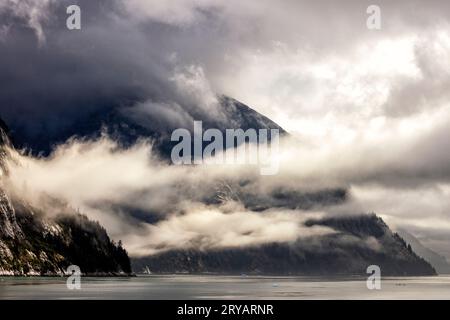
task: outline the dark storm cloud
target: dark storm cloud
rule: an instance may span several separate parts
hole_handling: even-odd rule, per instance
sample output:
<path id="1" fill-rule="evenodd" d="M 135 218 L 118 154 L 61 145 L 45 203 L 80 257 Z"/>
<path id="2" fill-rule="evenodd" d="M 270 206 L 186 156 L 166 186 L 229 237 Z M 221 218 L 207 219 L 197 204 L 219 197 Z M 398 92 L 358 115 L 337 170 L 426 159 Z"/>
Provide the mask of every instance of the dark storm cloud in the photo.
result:
<path id="1" fill-rule="evenodd" d="M 18 10 L 13 2 L 5 8 L 0 7 L 2 26 L 7 29 L 0 42 L 0 87 L 0 114 L 19 136 L 35 137 L 41 134 L 49 135 L 56 134 L 90 114 L 118 107 L 128 107 L 138 103 L 142 110 L 142 103 L 148 102 L 148 107 L 164 104 L 168 113 L 177 113 L 180 108 L 195 116 L 203 105 L 181 89 L 185 84 L 176 81 L 201 81 L 202 79 L 182 79 L 176 74 L 179 67 L 181 74 L 185 70 L 178 66 L 171 55 L 171 51 L 164 39 L 174 33 L 176 28 L 158 23 L 144 24 L 134 23 L 120 1 L 79 1 L 75 2 L 82 8 L 82 30 L 71 31 L 66 28 L 66 7 L 74 1 L 49 1 L 47 6 L 38 7 L 40 15 L 32 18 L 23 13 L 36 7 L 36 1 L 28 1 L 29 5 Z M 190 73 L 186 76 L 199 76 Z M 30 26 L 30 19 L 34 19 Z"/>
<path id="2" fill-rule="evenodd" d="M 115 37 L 114 32 L 116 28 L 109 17 L 89 1 L 82 1 L 83 11 L 83 30 L 79 32 L 70 32 L 65 26 L 65 5 L 61 3 L 49 6 L 47 16 L 52 18 L 42 23 L 45 36 L 44 43 L 40 44 L 34 29 L 26 27 L 25 18 L 17 19 L 0 44 L 2 85 L 0 99 L 2 116 L 15 130 L 30 130 L 29 134 L 36 134 L 43 130 L 61 130 L 77 117 L 81 116 L 97 108 L 108 106 L 115 106 L 130 99 L 136 99 L 143 94 L 142 82 L 144 75 L 136 61 L 139 50 L 125 52 L 121 48 L 135 46 L 137 42 L 130 37 Z M 94 15 L 103 23 L 102 27 L 96 26 L 94 21 L 90 21 L 89 15 Z M 133 77 L 141 78 L 141 83 L 132 82 Z M 152 69 L 151 58 L 146 68 Z M 121 43 L 116 42 L 121 38 Z"/>
<path id="3" fill-rule="evenodd" d="M 284 1 L 280 6 L 268 1 L 246 3 L 213 1 L 128 1 L 42 1 L 28 0 L 21 2 L 9 0 L 0 7 L 2 38 L 0 45 L 0 84 L 3 89 L 0 93 L 0 113 L 15 130 L 27 132 L 29 136 L 45 131 L 59 131 L 80 117 L 97 109 L 131 105 L 138 102 L 152 105 L 164 103 L 169 112 L 176 113 L 180 106 L 194 116 L 198 113 L 198 101 L 191 101 L 176 89 L 170 78 L 174 71 L 174 64 L 204 66 L 207 77 L 215 81 L 223 74 L 238 67 L 241 56 L 252 50 L 270 50 L 274 41 L 285 43 L 293 51 L 300 49 L 325 57 L 332 52 L 347 53 L 352 44 L 363 41 L 376 41 L 381 36 L 365 29 L 366 11 L 369 1 L 318 1 L 313 3 L 301 1 Z M 394 34 L 409 28 L 422 28 L 445 21 L 445 8 L 449 5 L 444 1 L 431 1 L 426 5 L 418 1 L 379 1 L 383 14 L 383 34 Z M 396 89 L 386 107 L 387 113 L 399 114 L 415 109 L 415 105 L 400 103 L 422 83 L 405 83 Z M 71 4 L 78 4 L 82 9 L 82 30 L 70 31 L 65 27 L 66 17 L 65 8 Z M 31 16 L 26 10 L 39 12 Z M 446 86 L 444 81 L 440 86 L 437 90 Z"/>

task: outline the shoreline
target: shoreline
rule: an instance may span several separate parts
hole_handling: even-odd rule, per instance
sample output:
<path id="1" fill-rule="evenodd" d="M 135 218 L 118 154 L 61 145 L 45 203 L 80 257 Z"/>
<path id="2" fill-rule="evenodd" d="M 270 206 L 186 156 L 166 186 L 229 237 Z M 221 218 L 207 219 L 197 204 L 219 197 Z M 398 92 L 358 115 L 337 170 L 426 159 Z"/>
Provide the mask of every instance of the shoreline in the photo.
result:
<path id="1" fill-rule="evenodd" d="M 54 273 L 52 274 L 9 274 L 11 273 L 6 274 L 0 273 L 0 278 L 63 278 L 71 276 L 71 274 Z M 133 278 L 138 276 L 134 273 L 130 274 L 120 273 L 83 273 L 79 276 L 84 277 L 88 277 L 111 278 Z"/>

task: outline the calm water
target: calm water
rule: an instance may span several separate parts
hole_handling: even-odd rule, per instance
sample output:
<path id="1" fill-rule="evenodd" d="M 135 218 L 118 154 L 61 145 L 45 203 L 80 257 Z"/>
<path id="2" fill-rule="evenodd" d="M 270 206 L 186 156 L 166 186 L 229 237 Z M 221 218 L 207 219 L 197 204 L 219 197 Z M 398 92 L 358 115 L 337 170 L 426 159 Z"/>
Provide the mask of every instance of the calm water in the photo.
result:
<path id="1" fill-rule="evenodd" d="M 8 277 L 0 278 L 0 299 L 450 299 L 450 276 L 398 278 L 382 278 L 382 290 L 367 290 L 365 279 L 339 278 L 328 279 L 322 278 L 292 277 L 217 276 L 205 276 L 177 275 L 175 276 L 140 276 L 132 278 L 82 278 L 81 290 L 68 290 L 64 278 L 28 278 Z"/>

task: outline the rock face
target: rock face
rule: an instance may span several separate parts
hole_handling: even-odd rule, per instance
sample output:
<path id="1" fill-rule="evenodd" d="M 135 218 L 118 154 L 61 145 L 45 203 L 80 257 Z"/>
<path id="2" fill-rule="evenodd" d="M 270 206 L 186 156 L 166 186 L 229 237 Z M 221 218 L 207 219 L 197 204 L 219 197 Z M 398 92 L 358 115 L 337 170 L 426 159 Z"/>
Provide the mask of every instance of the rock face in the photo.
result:
<path id="1" fill-rule="evenodd" d="M 18 225 L 16 219 L 15 210 L 6 192 L 0 187 L 0 237 L 9 238 L 19 238 L 23 236 L 22 231 Z M 7 147 L 10 146 L 9 139 L 7 133 L 7 128 L 3 121 L 0 118 L 0 178 L 7 174 L 6 159 L 8 156 L 8 151 Z M 0 249 L 2 246 L 0 243 Z"/>
<path id="2" fill-rule="evenodd" d="M 5 188 L 0 185 L 0 275 L 48 275 L 63 274 L 69 265 L 78 265 L 84 274 L 131 274 L 130 261 L 128 255 L 121 245 L 117 245 L 110 240 L 106 232 L 98 223 L 90 221 L 86 217 L 55 201 L 54 210 L 59 208 L 60 213 L 50 217 L 42 210 L 31 206 L 17 195 L 10 196 Z M 0 164 L 3 174 L 7 174 L 5 162 L 8 152 L 6 147 L 9 143 L 5 130 L 0 127 Z"/>
<path id="3" fill-rule="evenodd" d="M 29 274 L 46 275 L 63 274 L 69 265 L 78 265 L 84 274 L 91 274 L 102 275 L 127 274 L 131 273 L 130 262 L 127 254 L 121 245 L 117 245 L 110 240 L 105 230 L 97 223 L 88 220 L 85 216 L 75 213 L 64 213 L 52 218 L 46 218 L 43 212 L 34 209 L 21 202 L 15 202 L 12 206 L 16 209 L 17 225 L 20 235 L 11 237 L 2 234 L 0 244 L 3 249 L 0 253 L 1 258 L 0 269 L 2 273 L 20 275 Z"/>
<path id="4" fill-rule="evenodd" d="M 133 268 L 137 272 L 146 270 L 155 273 L 206 273 L 294 275 L 366 275 L 367 266 L 374 264 L 380 266 L 382 275 L 410 276 L 417 275 L 436 275 L 435 271 L 429 263 L 415 254 L 397 234 L 391 232 L 387 225 L 375 214 L 335 218 L 327 218 L 320 220 L 310 220 L 305 224 L 310 226 L 317 225 L 330 227 L 336 230 L 335 234 L 307 239 L 303 239 L 289 244 L 273 243 L 262 246 L 238 249 L 232 249 L 201 251 L 195 250 L 180 250 L 167 252 L 152 256 L 133 260 Z"/>
<path id="5" fill-rule="evenodd" d="M 7 238 L 19 238 L 23 236 L 21 228 L 18 226 L 16 218 L 15 211 L 6 193 L 2 190 L 0 190 L 0 234 Z"/>

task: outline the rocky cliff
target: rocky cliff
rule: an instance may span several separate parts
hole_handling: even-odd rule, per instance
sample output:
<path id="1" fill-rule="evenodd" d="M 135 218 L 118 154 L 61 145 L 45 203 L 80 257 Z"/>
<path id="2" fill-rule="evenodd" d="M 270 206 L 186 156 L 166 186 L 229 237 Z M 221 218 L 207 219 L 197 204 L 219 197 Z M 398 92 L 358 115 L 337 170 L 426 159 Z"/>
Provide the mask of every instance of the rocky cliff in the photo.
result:
<path id="1" fill-rule="evenodd" d="M 57 214 L 47 215 L 44 209 L 33 207 L 18 195 L 8 190 L 3 183 L 8 172 L 6 162 L 10 145 L 4 124 L 0 124 L 0 164 L 2 175 L 0 179 L 0 275 L 47 275 L 64 274 L 68 265 L 78 265 L 84 274 L 131 274 L 130 261 L 126 251 L 122 246 L 111 241 L 106 232 L 98 223 L 89 220 L 69 207 L 57 201 L 53 201 L 52 213 L 56 210 Z"/>

